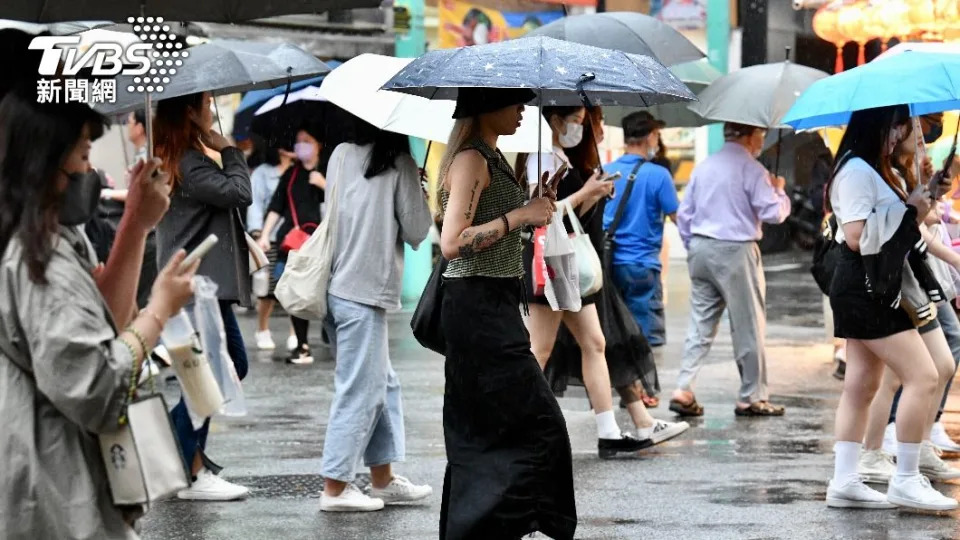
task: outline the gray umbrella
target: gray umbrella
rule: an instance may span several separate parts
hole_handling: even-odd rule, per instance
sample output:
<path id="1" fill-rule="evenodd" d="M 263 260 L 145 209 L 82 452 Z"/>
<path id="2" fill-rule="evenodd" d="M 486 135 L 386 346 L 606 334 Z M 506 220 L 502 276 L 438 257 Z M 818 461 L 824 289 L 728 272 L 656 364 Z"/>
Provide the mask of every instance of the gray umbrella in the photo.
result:
<path id="1" fill-rule="evenodd" d="M 131 76 L 117 76 L 117 98 L 115 103 L 105 103 L 95 108 L 106 115 L 127 112 L 144 107 L 145 92 L 139 90 L 140 87 L 154 86 L 154 91 L 149 93 L 152 100 L 166 99 L 201 92 L 211 92 L 215 94 L 225 94 L 279 86 L 287 83 L 320 75 L 331 71 L 328 66 L 300 48 L 289 44 L 272 44 L 242 41 L 218 40 L 186 49 L 188 56 L 182 60 L 182 66 L 176 66 L 174 57 L 162 57 L 154 61 L 155 70 L 167 69 L 167 74 L 158 73 L 150 75 L 151 81 L 137 80 Z M 157 86 L 162 87 L 162 91 L 157 91 Z M 164 83 L 164 76 L 170 81 Z M 177 70 L 172 75 L 170 69 Z"/>
<path id="2" fill-rule="evenodd" d="M 781 120 L 803 91 L 816 81 L 829 75 L 825 72 L 788 61 L 746 67 L 719 78 L 699 95 L 699 102 L 691 105 L 690 109 L 704 118 L 718 122 L 733 122 L 767 128 L 787 128 Z"/>
<path id="3" fill-rule="evenodd" d="M 456 99 L 459 87 L 514 88 L 529 88 L 538 94 L 535 104 L 545 105 L 618 105 L 642 107 L 664 103 L 695 100 L 694 94 L 664 66 L 649 56 L 636 55 L 537 36 L 478 46 L 432 51 L 416 59 L 384 85 L 384 89 L 407 93 L 431 99 Z"/>
<path id="4" fill-rule="evenodd" d="M 26 0 L 4 2 L 0 9 L 0 18 L 39 23 L 84 20 L 124 20 L 130 16 L 144 16 L 161 17 L 173 21 L 195 21 L 233 23 L 281 15 L 318 13 L 332 10 L 379 7 L 382 0 L 269 0 L 265 1 L 245 0 Z"/>
<path id="5" fill-rule="evenodd" d="M 633 12 L 606 12 L 601 13 L 564 17 L 530 32 L 527 36 L 545 36 L 566 41 L 629 53 L 651 56 L 668 66 L 699 60 L 705 56 L 694 44 L 672 27 L 650 16 Z"/>

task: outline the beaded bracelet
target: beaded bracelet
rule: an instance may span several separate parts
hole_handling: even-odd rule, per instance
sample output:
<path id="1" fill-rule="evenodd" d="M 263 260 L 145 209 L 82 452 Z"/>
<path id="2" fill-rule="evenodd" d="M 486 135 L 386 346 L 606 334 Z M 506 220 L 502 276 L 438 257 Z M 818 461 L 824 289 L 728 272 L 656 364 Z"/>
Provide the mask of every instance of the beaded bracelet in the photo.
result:
<path id="1" fill-rule="evenodd" d="M 150 355 L 150 350 L 148 349 L 146 341 L 141 333 L 131 326 L 126 329 L 126 331 L 135 336 L 141 346 L 144 358 Z"/>
<path id="2" fill-rule="evenodd" d="M 117 339 L 126 347 L 130 354 L 133 361 L 132 373 L 127 396 L 127 403 L 131 402 L 136 391 L 136 385 L 138 380 L 139 366 L 138 358 L 133 346 L 126 340 L 122 338 Z M 119 425 L 125 425 L 127 422 L 126 407 L 124 407 L 124 411 L 118 420 Z"/>

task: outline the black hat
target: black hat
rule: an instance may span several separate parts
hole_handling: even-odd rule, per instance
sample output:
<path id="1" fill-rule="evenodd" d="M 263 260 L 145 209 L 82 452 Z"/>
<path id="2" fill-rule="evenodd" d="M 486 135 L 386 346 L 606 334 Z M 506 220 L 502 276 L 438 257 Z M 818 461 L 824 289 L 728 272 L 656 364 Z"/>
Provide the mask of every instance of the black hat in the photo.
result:
<path id="1" fill-rule="evenodd" d="M 531 89 L 511 88 L 463 87 L 459 88 L 455 110 L 452 117 L 456 119 L 468 118 L 496 111 L 513 105 L 524 104 L 533 100 L 537 96 Z"/>
<path id="2" fill-rule="evenodd" d="M 643 138 L 647 136 L 655 130 L 665 128 L 667 123 L 655 118 L 652 114 L 647 111 L 638 111 L 625 116 L 621 122 L 625 139 Z"/>

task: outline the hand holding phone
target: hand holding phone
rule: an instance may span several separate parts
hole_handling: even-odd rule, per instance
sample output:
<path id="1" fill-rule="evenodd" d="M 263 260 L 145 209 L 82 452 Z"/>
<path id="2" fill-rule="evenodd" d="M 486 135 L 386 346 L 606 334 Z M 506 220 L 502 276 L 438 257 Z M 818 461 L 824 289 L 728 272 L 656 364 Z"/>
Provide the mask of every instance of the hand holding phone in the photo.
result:
<path id="1" fill-rule="evenodd" d="M 600 179 L 601 182 L 608 182 L 615 181 L 621 178 L 622 177 L 622 173 L 618 171 L 612 174 L 606 176 Z"/>
<path id="2" fill-rule="evenodd" d="M 206 238 L 192 251 L 188 254 L 181 264 L 180 269 L 183 271 L 188 268 L 195 262 L 207 254 L 218 242 L 218 238 L 215 234 L 211 234 Z"/>

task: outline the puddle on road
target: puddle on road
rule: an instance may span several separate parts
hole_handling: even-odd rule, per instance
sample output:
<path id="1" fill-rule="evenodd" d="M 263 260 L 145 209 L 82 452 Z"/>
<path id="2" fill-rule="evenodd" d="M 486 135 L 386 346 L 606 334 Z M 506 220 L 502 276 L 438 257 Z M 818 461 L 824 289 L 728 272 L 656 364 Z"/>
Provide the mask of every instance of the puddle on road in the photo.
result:
<path id="1" fill-rule="evenodd" d="M 778 480 L 778 485 L 772 485 L 761 483 L 745 483 L 730 485 L 711 486 L 696 490 L 700 494 L 705 495 L 711 503 L 734 506 L 750 506 L 758 504 L 769 504 L 784 505 L 802 501 L 822 501 L 825 497 L 825 484 L 819 481 L 797 480 Z"/>

